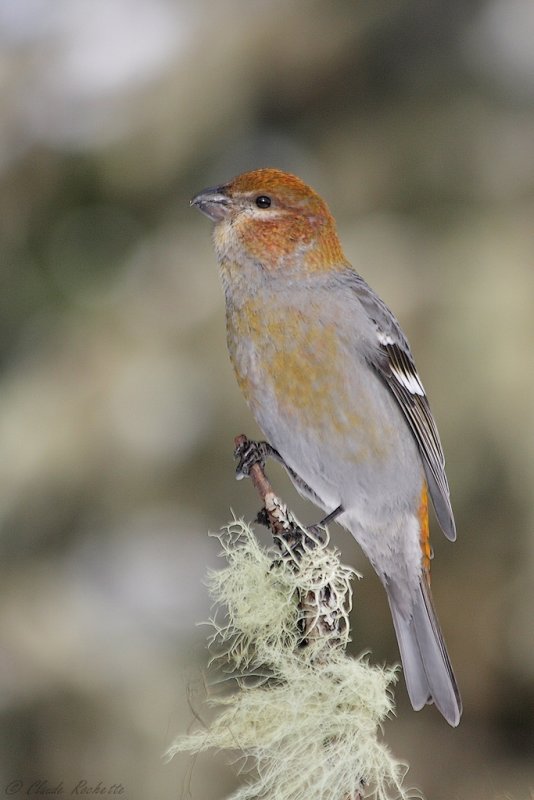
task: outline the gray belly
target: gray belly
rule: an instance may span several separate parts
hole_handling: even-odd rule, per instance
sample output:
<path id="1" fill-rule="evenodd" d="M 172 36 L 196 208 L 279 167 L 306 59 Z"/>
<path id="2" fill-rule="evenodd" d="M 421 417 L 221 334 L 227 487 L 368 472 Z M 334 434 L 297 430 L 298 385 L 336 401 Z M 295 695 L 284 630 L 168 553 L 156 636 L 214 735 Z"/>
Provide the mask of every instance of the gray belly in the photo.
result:
<path id="1" fill-rule="evenodd" d="M 352 375 L 343 391 L 339 393 L 333 384 L 319 402 L 321 414 L 313 406 L 313 397 L 309 414 L 298 408 L 290 408 L 278 401 L 277 394 L 264 385 L 261 399 L 251 405 L 257 421 L 269 441 L 280 453 L 286 462 L 313 491 L 320 498 L 322 506 L 329 511 L 341 504 L 345 509 L 354 511 L 364 524 L 369 515 L 376 521 L 377 516 L 396 508 L 417 509 L 421 490 L 423 466 L 414 438 L 395 400 L 377 376 L 363 363 L 363 376 Z"/>

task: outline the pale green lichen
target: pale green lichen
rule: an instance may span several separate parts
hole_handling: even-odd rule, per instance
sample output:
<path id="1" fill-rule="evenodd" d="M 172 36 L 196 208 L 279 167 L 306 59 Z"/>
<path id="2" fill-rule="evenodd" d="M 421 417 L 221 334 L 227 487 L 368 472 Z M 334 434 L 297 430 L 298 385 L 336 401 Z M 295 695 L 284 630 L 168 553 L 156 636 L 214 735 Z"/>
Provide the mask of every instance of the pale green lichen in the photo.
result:
<path id="1" fill-rule="evenodd" d="M 276 566 L 277 553 L 274 549 L 268 550 L 261 547 L 249 528 L 236 520 L 218 534 L 228 566 L 224 569 L 209 571 L 207 582 L 217 613 L 211 621 L 213 632 L 209 642 L 214 659 L 227 658 L 231 667 L 240 670 L 249 668 L 252 661 L 267 664 L 270 652 L 276 659 L 283 653 L 296 647 L 299 635 L 297 623 L 297 606 L 295 600 L 295 586 L 289 579 L 288 571 L 284 565 Z M 224 619 L 221 623 L 218 619 L 222 612 Z"/>
<path id="2" fill-rule="evenodd" d="M 381 724 L 394 711 L 391 689 L 396 670 L 371 666 L 365 658 L 349 658 L 344 651 L 349 632 L 334 635 L 330 642 L 322 640 L 314 652 L 298 647 L 299 639 L 297 598 L 328 584 L 333 588 L 339 614 L 345 614 L 350 600 L 350 579 L 353 571 L 341 565 L 337 552 L 322 547 L 306 553 L 296 572 L 277 562 L 278 550 L 261 548 L 250 528 L 236 520 L 219 535 L 228 567 L 209 575 L 208 584 L 216 606 L 225 608 L 225 623 L 216 623 L 212 643 L 242 679 L 264 668 L 265 681 L 249 685 L 245 679 L 230 695 L 212 697 L 209 702 L 219 710 L 210 725 L 178 740 L 169 750 L 169 757 L 181 751 L 200 752 L 211 748 L 228 750 L 245 759 L 248 767 L 244 785 L 234 792 L 230 800 L 251 800 L 262 796 L 274 800 L 343 800 L 356 797 L 407 798 L 402 785 L 407 766 L 394 759 L 380 738 Z"/>

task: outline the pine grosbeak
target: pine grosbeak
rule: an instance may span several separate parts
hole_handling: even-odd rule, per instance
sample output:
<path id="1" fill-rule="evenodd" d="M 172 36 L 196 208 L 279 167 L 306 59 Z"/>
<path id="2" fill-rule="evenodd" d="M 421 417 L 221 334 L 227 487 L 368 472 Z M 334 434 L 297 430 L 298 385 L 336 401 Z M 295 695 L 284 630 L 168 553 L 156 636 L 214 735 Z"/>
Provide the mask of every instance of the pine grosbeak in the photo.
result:
<path id="1" fill-rule="evenodd" d="M 261 169 L 240 175 L 224 185 L 202 191 L 190 202 L 215 222 L 213 235 L 226 301 L 228 347 L 239 385 L 253 414 L 276 454 L 281 457 L 299 491 L 325 510 L 336 514 L 339 522 L 351 532 L 371 562 L 387 592 L 411 703 L 416 710 L 433 701 L 450 724 L 457 726 L 463 706 L 431 598 L 428 493 L 442 530 L 451 541 L 456 536 L 440 439 L 406 338 L 391 311 L 347 262 L 339 243 L 334 221 L 323 199 L 298 178 L 275 169 Z"/>

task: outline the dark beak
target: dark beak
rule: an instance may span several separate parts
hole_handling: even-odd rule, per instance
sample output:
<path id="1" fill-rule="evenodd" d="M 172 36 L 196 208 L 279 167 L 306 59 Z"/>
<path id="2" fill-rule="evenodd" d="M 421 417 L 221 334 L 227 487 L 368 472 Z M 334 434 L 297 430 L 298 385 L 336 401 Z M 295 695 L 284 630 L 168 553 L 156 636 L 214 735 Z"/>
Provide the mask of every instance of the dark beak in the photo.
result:
<path id="1" fill-rule="evenodd" d="M 232 204 L 224 186 L 218 186 L 220 187 L 208 188 L 202 191 L 190 200 L 190 205 L 195 206 L 210 219 L 215 222 L 219 221 L 227 217 L 231 210 Z"/>

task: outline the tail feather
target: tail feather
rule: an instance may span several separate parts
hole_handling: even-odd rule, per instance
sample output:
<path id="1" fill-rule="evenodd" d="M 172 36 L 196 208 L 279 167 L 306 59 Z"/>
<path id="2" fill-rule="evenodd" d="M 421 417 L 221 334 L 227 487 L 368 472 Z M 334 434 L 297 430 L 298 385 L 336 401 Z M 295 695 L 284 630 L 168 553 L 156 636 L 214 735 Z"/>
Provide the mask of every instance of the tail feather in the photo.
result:
<path id="1" fill-rule="evenodd" d="M 448 722 L 454 727 L 458 725 L 462 711 L 462 704 L 458 688 L 446 647 L 433 606 L 429 587 L 423 577 L 414 600 L 411 617 L 407 618 L 401 611 L 396 603 L 392 587 L 388 587 L 388 596 L 405 676 L 407 689 L 413 708 L 418 711 L 427 703 L 433 702 Z"/>

